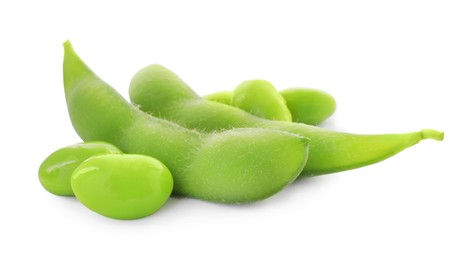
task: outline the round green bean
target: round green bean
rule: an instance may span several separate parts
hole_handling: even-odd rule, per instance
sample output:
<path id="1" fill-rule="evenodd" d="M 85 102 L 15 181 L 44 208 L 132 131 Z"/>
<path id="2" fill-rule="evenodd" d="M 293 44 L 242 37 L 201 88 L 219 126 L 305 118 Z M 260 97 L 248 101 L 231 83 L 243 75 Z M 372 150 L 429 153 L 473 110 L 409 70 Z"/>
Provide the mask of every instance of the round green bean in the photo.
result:
<path id="1" fill-rule="evenodd" d="M 270 82 L 263 80 L 249 80 L 241 83 L 235 89 L 231 101 L 231 105 L 242 109 L 254 115 L 267 119 L 291 122 L 292 118 L 291 113 L 286 105 L 286 101 L 274 87 Z"/>
<path id="2" fill-rule="evenodd" d="M 161 208 L 165 203 L 171 194 L 173 187 L 173 179 L 171 174 L 167 167 L 156 159 L 148 156 L 127 154 L 110 154 L 108 155 L 101 155 L 92 157 L 86 160 L 77 167 L 71 177 L 71 185 L 77 199 L 84 205 L 90 209 L 102 215 L 112 218 L 125 220 L 142 218 L 152 214 Z"/>
<path id="3" fill-rule="evenodd" d="M 85 160 L 92 156 L 104 154 L 121 154 L 122 152 L 116 147 L 108 143 L 97 141 L 93 141 L 89 142 L 81 143 L 59 149 L 47 157 L 40 166 L 38 174 L 40 182 L 45 189 L 51 193 L 63 196 L 75 196 L 71 187 L 71 176 L 74 170 Z"/>
<path id="4" fill-rule="evenodd" d="M 217 102 L 228 105 L 231 105 L 232 95 L 233 97 L 233 91 L 219 91 L 221 92 L 217 92 L 204 96 L 204 98 L 208 100 Z"/>
<path id="5" fill-rule="evenodd" d="M 233 91 L 223 91 L 210 94 L 203 97 L 204 99 L 238 107 L 249 113 L 268 119 L 278 119 L 287 116 L 285 114 L 290 113 L 293 122 L 304 123 L 310 125 L 318 125 L 331 116 L 334 112 L 336 108 L 336 102 L 333 96 L 321 90 L 301 87 L 296 87 L 283 90 L 278 93 L 253 93 L 252 100 L 247 100 L 248 106 L 239 106 L 232 104 Z M 279 115 L 264 116 L 254 111 L 266 109 L 271 110 Z M 281 109 L 273 103 L 280 102 L 275 99 L 284 99 L 287 109 Z M 266 81 L 261 81 L 255 80 L 253 84 L 259 84 Z M 289 121 L 287 118 L 280 121 Z M 276 98 L 277 94 L 281 97 Z"/>
<path id="6" fill-rule="evenodd" d="M 332 115 L 336 108 L 336 102 L 333 96 L 321 90 L 301 87 L 294 88 L 291 88 L 280 91 L 280 93 L 286 101 L 287 106 L 291 112 L 293 122 L 303 123 L 310 125 L 317 125 L 321 123 Z"/>

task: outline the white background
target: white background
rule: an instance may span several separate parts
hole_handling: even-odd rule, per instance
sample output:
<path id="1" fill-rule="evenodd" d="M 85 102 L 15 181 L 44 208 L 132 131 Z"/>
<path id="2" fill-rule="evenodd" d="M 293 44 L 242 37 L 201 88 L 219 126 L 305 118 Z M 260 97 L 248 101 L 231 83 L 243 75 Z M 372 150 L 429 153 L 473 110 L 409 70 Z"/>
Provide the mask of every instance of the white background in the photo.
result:
<path id="1" fill-rule="evenodd" d="M 153 1 L 76 1 L 0 1 L 1 170 L 0 175 L 0 259 L 19 259 L 31 255 L 53 259 L 252 259 L 438 259 L 476 259 L 476 154 L 475 150 L 476 12 L 474 1 Z M 74 199 L 51 195 L 42 188 L 37 178 L 37 170 L 43 159 L 56 149 L 80 141 L 69 122 L 62 87 L 62 43 L 69 38 L 79 54 L 97 74 L 126 96 L 130 78 L 137 70 L 152 63 L 159 63 L 175 71 L 200 94 L 233 88 L 243 80 L 257 78 L 268 79 L 279 89 L 295 86 L 303 86 L 323 89 L 335 96 L 338 106 L 336 114 L 322 127 L 356 133 L 395 133 L 431 128 L 445 131 L 446 138 L 444 142 L 425 141 L 381 163 L 350 171 L 298 181 L 274 197 L 252 205 L 230 206 L 174 197 L 156 214 L 137 221 L 119 221 L 103 217 L 87 209 Z"/>

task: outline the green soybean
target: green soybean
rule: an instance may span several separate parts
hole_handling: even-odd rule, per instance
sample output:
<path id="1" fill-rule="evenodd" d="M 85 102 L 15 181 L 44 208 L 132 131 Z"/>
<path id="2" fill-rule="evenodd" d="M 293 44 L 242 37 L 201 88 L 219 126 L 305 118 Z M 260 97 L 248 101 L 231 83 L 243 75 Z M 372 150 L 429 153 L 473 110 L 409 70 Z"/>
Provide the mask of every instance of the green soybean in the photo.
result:
<path id="1" fill-rule="evenodd" d="M 335 132 L 317 127 L 297 123 L 268 120 L 254 116 L 238 108 L 203 99 L 196 94 L 187 84 L 174 73 L 160 65 L 150 65 L 136 73 L 131 82 L 129 92 L 131 101 L 139 106 L 144 111 L 157 117 L 173 121 L 185 127 L 207 132 L 213 132 L 242 127 L 251 127 L 280 130 L 306 137 L 310 139 L 309 156 L 301 176 L 311 176 L 347 170 L 369 165 L 388 158 L 426 138 L 443 140 L 443 133 L 433 130 L 425 130 L 402 134 L 364 135 Z"/>
<path id="2" fill-rule="evenodd" d="M 310 125 L 318 125 L 328 118 L 335 112 L 336 106 L 336 102 L 333 96 L 321 90 L 301 87 L 294 88 L 291 88 L 280 91 L 280 93 L 285 100 L 286 104 L 292 115 L 293 122 L 303 123 Z"/>
<path id="3" fill-rule="evenodd" d="M 171 194 L 173 187 L 173 179 L 171 173 L 165 165 L 156 159 L 148 156 L 127 154 L 111 154 L 91 157 L 79 165 L 75 170 L 71 178 L 71 185 L 77 199 L 84 205 L 90 209 L 100 214 L 111 218 L 120 219 L 136 219 L 145 217 L 152 214 L 161 208 Z"/>
<path id="4" fill-rule="evenodd" d="M 231 105 L 232 101 L 233 92 L 231 91 L 219 91 L 221 92 L 217 92 L 204 96 L 204 98 L 208 100 L 217 102 L 228 105 Z"/>
<path id="5" fill-rule="evenodd" d="M 154 117 L 140 110 L 126 101 L 121 95 L 96 75 L 79 57 L 74 51 L 69 40 L 63 44 L 65 52 L 63 70 L 65 95 L 71 121 L 76 131 L 84 141 L 99 140 L 112 143 L 126 153 L 149 155 L 163 162 L 172 173 L 174 180 L 173 194 L 226 203 L 245 203 L 264 199 L 276 193 L 295 180 L 302 170 L 307 160 L 309 142 L 308 138 L 285 132 L 269 129 L 235 129 L 214 134 L 207 134 L 185 128 L 175 123 Z M 188 100 L 189 95 L 196 95 L 191 89 L 177 89 L 172 92 L 177 100 Z M 165 85 L 168 80 L 162 79 Z"/>
<path id="6" fill-rule="evenodd" d="M 292 118 L 291 113 L 286 105 L 286 102 L 280 94 L 270 82 L 263 80 L 249 80 L 241 83 L 235 89 L 232 96 L 231 105 L 242 109 L 254 115 L 267 119 L 291 122 Z"/>
<path id="7" fill-rule="evenodd" d="M 266 107 L 266 109 L 271 109 L 280 115 L 284 113 L 290 113 L 293 122 L 303 123 L 311 125 L 317 125 L 321 123 L 331 116 L 335 112 L 336 106 L 336 102 L 333 96 L 324 91 L 316 89 L 300 87 L 296 87 L 283 90 L 278 93 L 258 93 L 253 96 L 253 100 L 249 100 L 248 106 L 237 106 L 236 104 L 232 104 L 233 91 L 223 91 L 210 94 L 203 97 L 204 99 L 238 107 L 249 113 L 265 118 L 279 120 L 280 116 L 263 116 L 253 111 L 264 109 L 261 107 Z M 286 109 L 277 108 L 273 103 L 275 103 L 277 99 L 283 99 L 286 105 Z M 268 82 L 255 80 L 254 84 L 258 84 L 261 82 Z M 287 118 L 281 121 L 289 121 Z M 276 94 L 280 96 L 278 98 Z"/>
<path id="8" fill-rule="evenodd" d="M 46 190 L 53 194 L 64 196 L 75 196 L 71 187 L 71 176 L 74 170 L 85 160 L 92 156 L 104 154 L 121 154 L 122 152 L 116 147 L 108 143 L 96 141 L 88 142 L 76 144 L 59 149 L 47 157 L 40 166 L 38 174 L 40 182 Z"/>

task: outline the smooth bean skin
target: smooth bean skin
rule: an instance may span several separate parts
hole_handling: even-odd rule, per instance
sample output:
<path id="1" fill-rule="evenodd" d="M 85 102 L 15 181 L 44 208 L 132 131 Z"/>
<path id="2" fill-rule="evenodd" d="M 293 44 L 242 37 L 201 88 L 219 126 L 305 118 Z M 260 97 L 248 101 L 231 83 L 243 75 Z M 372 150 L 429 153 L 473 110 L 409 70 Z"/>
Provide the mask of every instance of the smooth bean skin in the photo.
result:
<path id="1" fill-rule="evenodd" d="M 247 80 L 238 85 L 234 90 L 231 101 L 231 105 L 240 108 L 245 111 L 262 118 L 290 122 L 292 121 L 291 113 L 286 105 L 286 101 L 275 88 L 271 83 L 265 80 Z"/>
<path id="2" fill-rule="evenodd" d="M 162 207 L 170 196 L 173 188 L 173 179 L 171 173 L 165 165 L 156 159 L 148 156 L 131 154 L 111 154 L 92 157 L 86 160 L 77 167 L 71 177 L 71 185 L 77 199 L 88 208 L 102 215 L 112 218 L 125 220 L 142 218 L 151 215 Z"/>
<path id="3" fill-rule="evenodd" d="M 327 119 L 335 112 L 336 106 L 336 102 L 333 96 L 324 91 L 316 89 L 300 87 L 294 87 L 296 88 L 291 88 L 280 91 L 279 93 L 285 101 L 287 107 L 291 115 L 293 123 L 294 122 L 302 123 L 310 125 L 318 125 Z M 222 91 L 203 96 L 203 98 L 207 100 L 218 102 L 223 104 L 232 105 L 233 91 Z M 253 112 L 254 106 L 262 106 L 260 99 L 267 99 L 269 95 L 263 93 L 258 99 L 247 108 L 245 107 L 239 107 L 247 112 L 258 116 L 263 117 Z"/>
<path id="4" fill-rule="evenodd" d="M 80 143 L 61 148 L 54 152 L 46 158 L 40 166 L 38 176 L 41 184 L 46 190 L 53 194 L 63 196 L 75 196 L 71 187 L 71 176 L 74 170 L 84 161 L 92 156 L 107 154 L 121 154 L 122 152 L 116 147 L 109 143 L 97 141 L 92 141 L 90 142 Z"/>
<path id="5" fill-rule="evenodd" d="M 328 118 L 335 112 L 336 106 L 336 102 L 333 96 L 321 90 L 299 87 L 282 90 L 279 92 L 285 100 L 286 104 L 292 115 L 293 122 L 303 123 L 310 125 L 318 125 Z"/>
<path id="6" fill-rule="evenodd" d="M 228 105 L 231 105 L 232 102 L 231 102 L 233 94 L 233 91 L 219 91 L 221 92 L 217 92 L 204 96 L 204 98 L 208 100 L 217 102 Z"/>
<path id="7" fill-rule="evenodd" d="M 213 134 L 207 134 L 194 130 L 185 128 L 175 123 L 154 117 L 142 111 L 128 102 L 110 86 L 98 77 L 79 57 L 73 50 L 71 43 L 68 41 L 64 43 L 65 54 L 63 68 L 64 88 L 70 119 L 77 133 L 84 141 L 99 140 L 113 144 L 126 153 L 147 155 L 155 158 L 164 163 L 174 176 L 173 194 L 224 203 L 247 203 L 264 199 L 280 191 L 298 177 L 307 160 L 309 142 L 307 138 L 281 131 L 266 129 L 234 129 Z M 195 92 L 186 88 L 172 91 L 178 100 L 187 100 Z M 161 78 L 163 84 L 168 84 L 176 78 Z"/>
<path id="8" fill-rule="evenodd" d="M 421 140 L 429 138 L 437 140 L 443 140 L 443 133 L 432 130 L 424 130 L 415 132 L 399 134 L 365 135 L 336 132 L 313 126 L 297 123 L 269 120 L 257 117 L 238 108 L 203 99 L 199 96 L 173 72 L 160 65 L 150 65 L 137 72 L 130 84 L 129 93 L 131 101 L 138 105 L 140 109 L 157 117 L 173 121 L 185 127 L 199 130 L 205 132 L 217 132 L 229 129 L 244 127 L 254 127 L 284 131 L 306 137 L 310 139 L 309 156 L 300 177 L 312 176 L 348 170 L 372 164 L 384 160 L 417 143 Z M 188 97 L 177 100 L 173 91 L 188 92 Z"/>

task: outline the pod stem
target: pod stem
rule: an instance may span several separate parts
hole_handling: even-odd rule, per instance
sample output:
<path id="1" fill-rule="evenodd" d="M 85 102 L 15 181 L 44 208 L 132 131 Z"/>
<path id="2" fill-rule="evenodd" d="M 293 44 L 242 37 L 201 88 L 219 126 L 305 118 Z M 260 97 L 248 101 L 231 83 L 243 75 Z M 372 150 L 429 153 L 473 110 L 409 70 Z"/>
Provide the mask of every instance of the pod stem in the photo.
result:
<path id="1" fill-rule="evenodd" d="M 438 141 L 442 141 L 444 138 L 444 132 L 436 131 L 438 130 L 428 129 L 424 129 L 420 131 L 421 136 L 422 140 L 425 139 L 433 139 Z"/>

